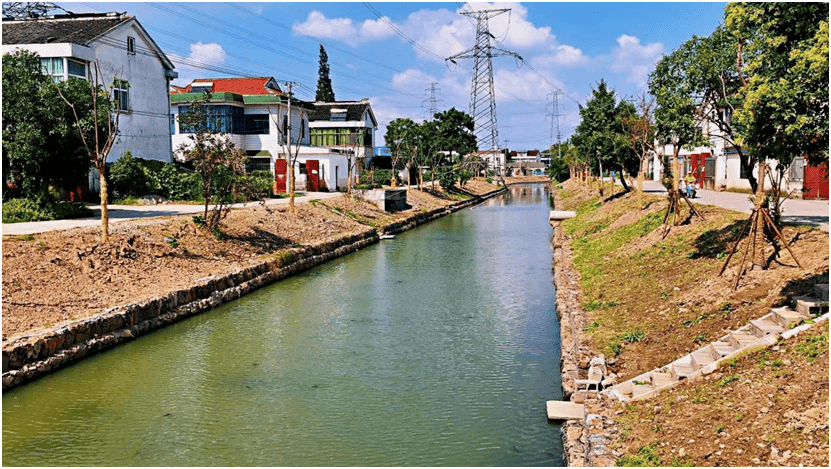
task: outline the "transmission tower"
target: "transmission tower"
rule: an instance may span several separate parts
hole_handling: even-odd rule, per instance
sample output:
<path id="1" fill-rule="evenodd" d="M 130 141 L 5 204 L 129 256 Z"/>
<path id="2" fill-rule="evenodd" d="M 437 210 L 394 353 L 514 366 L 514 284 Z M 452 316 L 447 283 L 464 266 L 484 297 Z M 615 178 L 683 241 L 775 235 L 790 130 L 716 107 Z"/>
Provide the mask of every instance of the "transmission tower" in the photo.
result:
<path id="1" fill-rule="evenodd" d="M 476 44 L 470 49 L 445 59 L 455 64 L 457 59 L 474 59 L 470 104 L 470 109 L 474 122 L 474 132 L 480 149 L 498 149 L 498 136 L 492 64 L 492 58 L 500 56 L 513 56 L 521 60 L 523 59 L 516 53 L 496 47 L 491 44 L 493 37 L 489 32 L 488 19 L 510 11 L 510 9 L 494 9 L 492 10 L 471 11 L 460 14 L 476 19 Z"/>
<path id="2" fill-rule="evenodd" d="M 547 115 L 551 117 L 550 144 L 549 149 L 555 142 L 555 135 L 558 148 L 558 157 L 561 157 L 560 150 L 561 136 L 559 126 L 559 118 L 565 116 L 560 113 L 560 108 L 558 96 L 561 92 L 559 91 L 555 91 L 547 94 L 552 97 L 552 112 Z"/>
<path id="3" fill-rule="evenodd" d="M 429 115 L 431 119 L 434 118 L 436 113 L 438 112 L 437 107 L 437 103 L 443 100 L 437 100 L 436 95 L 436 91 L 441 89 L 435 86 L 439 83 L 430 83 L 430 88 L 426 89 L 425 92 L 430 92 L 430 97 L 422 102 L 429 102 Z"/>
<path id="4" fill-rule="evenodd" d="M 23 19 L 43 17 L 48 15 L 49 11 L 56 10 L 60 10 L 71 14 L 71 12 L 53 3 L 47 2 L 7 2 L 2 4 L 2 12 L 3 18 L 16 19 Z"/>

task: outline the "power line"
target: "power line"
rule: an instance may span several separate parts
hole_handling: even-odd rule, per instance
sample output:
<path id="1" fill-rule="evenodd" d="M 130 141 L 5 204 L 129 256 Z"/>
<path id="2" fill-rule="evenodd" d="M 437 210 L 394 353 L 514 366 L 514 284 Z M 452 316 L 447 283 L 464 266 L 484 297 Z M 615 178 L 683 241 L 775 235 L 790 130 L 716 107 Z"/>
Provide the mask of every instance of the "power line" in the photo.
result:
<path id="1" fill-rule="evenodd" d="M 383 22 L 395 32 L 404 39 L 418 49 L 427 54 L 431 56 L 440 60 L 445 58 L 423 47 L 419 44 L 407 36 L 391 23 L 387 18 L 382 15 L 373 7 L 367 2 L 362 3 L 379 18 Z"/>

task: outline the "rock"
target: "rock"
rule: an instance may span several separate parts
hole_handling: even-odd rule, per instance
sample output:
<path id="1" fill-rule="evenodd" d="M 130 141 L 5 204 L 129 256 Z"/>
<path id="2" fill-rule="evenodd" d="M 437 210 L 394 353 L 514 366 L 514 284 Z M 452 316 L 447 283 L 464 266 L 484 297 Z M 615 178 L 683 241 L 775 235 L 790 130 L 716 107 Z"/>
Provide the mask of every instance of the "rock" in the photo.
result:
<path id="1" fill-rule="evenodd" d="M 685 448 L 680 448 L 678 452 L 679 457 L 684 457 L 686 455 L 686 451 Z"/>

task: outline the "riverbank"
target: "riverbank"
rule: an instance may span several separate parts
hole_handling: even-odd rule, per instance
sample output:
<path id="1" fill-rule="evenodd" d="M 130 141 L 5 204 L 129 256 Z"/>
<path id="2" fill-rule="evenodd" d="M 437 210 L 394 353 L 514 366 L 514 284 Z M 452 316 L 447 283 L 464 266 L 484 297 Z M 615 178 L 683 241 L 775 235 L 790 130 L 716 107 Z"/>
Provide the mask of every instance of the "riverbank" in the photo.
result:
<path id="1" fill-rule="evenodd" d="M 699 206 L 705 217 L 672 228 L 665 238 L 660 227 L 667 200 L 659 196 L 627 194 L 602 203 L 585 187 L 568 180 L 556 193 L 558 209 L 578 211 L 577 218 L 562 223 L 554 240 L 557 244 L 558 310 L 565 330 L 570 312 L 582 312 L 565 333 L 584 337 L 572 343 L 588 346 L 588 357 L 605 354 L 609 372 L 621 382 L 662 366 L 767 313 L 771 308 L 787 303 L 789 297 L 810 293 L 815 283 L 828 283 L 828 234 L 805 226 L 786 226 L 783 232 L 804 269 L 798 269 L 785 249 L 769 270 L 746 272 L 737 291 L 732 289 L 739 258 L 732 261 L 724 276 L 716 276 L 747 216 L 712 206 Z M 589 400 L 586 411 L 590 428 L 576 428 L 581 422 L 564 424 L 564 438 L 571 437 L 573 449 L 566 445 L 570 464 L 738 466 L 761 465 L 828 465 L 828 330 L 826 321 L 791 339 L 782 340 L 769 350 L 756 351 L 696 381 L 686 381 L 649 399 L 623 405 L 610 399 Z M 582 349 L 575 352 L 577 372 L 585 378 L 587 357 Z M 571 290 L 571 304 L 559 305 L 561 289 Z M 570 370 L 564 362 L 564 384 Z M 573 262 L 574 271 L 568 274 L 568 261 Z"/>
<path id="2" fill-rule="evenodd" d="M 343 197 L 297 205 L 297 214 L 291 214 L 287 208 L 255 207 L 232 211 L 223 223 L 221 238 L 197 227 L 189 217 L 172 217 L 121 223 L 112 229 L 110 245 L 100 246 L 96 229 L 76 229 L 3 239 L 3 380 L 4 390 L 114 344 L 131 339 L 150 330 L 210 308 L 286 276 L 378 241 L 380 233 L 404 230 L 468 206 L 505 190 L 481 181 L 469 181 L 465 188 L 476 197 L 433 191 L 410 190 L 408 211 L 389 214 L 360 199 Z"/>

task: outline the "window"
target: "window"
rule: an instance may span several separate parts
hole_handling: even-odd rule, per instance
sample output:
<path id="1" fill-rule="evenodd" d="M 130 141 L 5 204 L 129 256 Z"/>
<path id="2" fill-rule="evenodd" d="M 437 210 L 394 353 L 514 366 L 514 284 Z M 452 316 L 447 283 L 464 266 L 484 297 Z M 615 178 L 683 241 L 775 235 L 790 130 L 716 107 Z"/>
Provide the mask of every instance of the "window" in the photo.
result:
<path id="1" fill-rule="evenodd" d="M 269 134 L 269 115 L 265 114 L 249 114 L 245 116 L 245 125 L 244 134 Z"/>
<path id="2" fill-rule="evenodd" d="M 216 133 L 228 133 L 243 134 L 245 127 L 244 111 L 242 107 L 223 105 L 206 105 L 205 108 L 206 115 L 205 120 L 201 125 L 209 132 Z M 180 106 L 180 133 L 195 133 L 198 124 L 194 123 L 187 123 L 187 117 L 190 112 L 190 106 Z"/>
<path id="3" fill-rule="evenodd" d="M 64 65 L 63 58 L 41 58 L 42 72 L 46 75 L 51 76 L 55 82 L 62 82 L 64 79 Z"/>
<path id="4" fill-rule="evenodd" d="M 80 78 L 87 79 L 87 73 L 86 64 L 81 62 L 76 61 L 71 59 L 67 59 L 67 67 L 68 75 Z"/>
<path id="5" fill-rule="evenodd" d="M 135 48 L 135 38 L 133 37 L 128 36 L 127 39 L 127 50 L 128 54 L 132 54 L 134 55 L 136 53 Z"/>
<path id="6" fill-rule="evenodd" d="M 203 94 L 204 93 L 210 93 L 212 88 L 212 86 L 192 86 L 191 89 L 191 93 Z"/>
<path id="7" fill-rule="evenodd" d="M 113 83 L 113 95 L 117 103 L 118 110 L 125 111 L 130 111 L 129 92 L 129 82 L 122 80 L 115 80 Z"/>
<path id="8" fill-rule="evenodd" d="M 793 161 L 789 169 L 789 176 L 791 180 L 803 180 L 804 178 L 805 159 L 801 157 L 796 157 Z"/>

